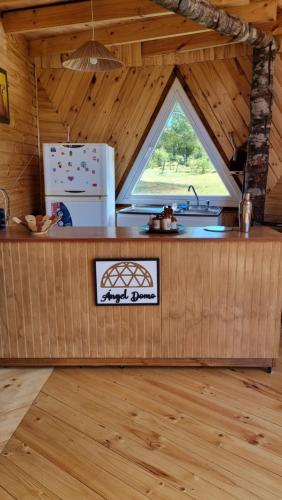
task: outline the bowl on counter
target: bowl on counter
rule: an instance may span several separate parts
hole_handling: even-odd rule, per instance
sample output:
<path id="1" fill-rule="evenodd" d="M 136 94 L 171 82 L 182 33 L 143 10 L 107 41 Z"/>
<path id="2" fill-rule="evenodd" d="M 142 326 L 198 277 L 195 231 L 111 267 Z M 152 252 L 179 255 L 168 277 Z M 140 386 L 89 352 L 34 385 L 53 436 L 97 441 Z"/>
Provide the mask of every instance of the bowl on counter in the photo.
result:
<path id="1" fill-rule="evenodd" d="M 27 215 L 19 217 L 13 217 L 12 219 L 15 223 L 24 225 L 31 234 L 35 236 L 42 236 L 47 234 L 49 230 L 53 225 L 57 224 L 60 219 L 60 217 L 53 215 L 52 216 L 46 215 L 36 215 L 38 216 L 30 215 Z"/>

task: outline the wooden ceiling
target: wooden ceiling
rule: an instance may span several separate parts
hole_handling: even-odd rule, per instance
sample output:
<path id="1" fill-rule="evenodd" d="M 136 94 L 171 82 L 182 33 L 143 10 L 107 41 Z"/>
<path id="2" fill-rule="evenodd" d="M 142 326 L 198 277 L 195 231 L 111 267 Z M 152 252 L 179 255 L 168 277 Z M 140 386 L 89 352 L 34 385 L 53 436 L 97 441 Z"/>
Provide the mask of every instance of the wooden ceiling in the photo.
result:
<path id="1" fill-rule="evenodd" d="M 154 4 L 151 0 L 94 0 L 94 12 L 96 39 L 109 46 L 137 43 L 141 44 L 142 55 L 167 54 L 173 52 L 181 52 L 225 45 L 232 43 L 232 41 L 189 20 L 175 15 Z M 91 34 L 90 26 L 91 8 L 89 0 L 74 1 L 74 0 L 56 2 L 56 0 L 0 0 L 0 6 L 3 28 L 7 34 L 22 34 L 29 40 L 31 56 L 43 56 L 66 53 L 75 49 L 90 38 Z M 279 10 L 281 0 L 212 0 L 212 2 L 247 21 L 254 23 L 278 36 L 282 33 L 282 17 Z"/>

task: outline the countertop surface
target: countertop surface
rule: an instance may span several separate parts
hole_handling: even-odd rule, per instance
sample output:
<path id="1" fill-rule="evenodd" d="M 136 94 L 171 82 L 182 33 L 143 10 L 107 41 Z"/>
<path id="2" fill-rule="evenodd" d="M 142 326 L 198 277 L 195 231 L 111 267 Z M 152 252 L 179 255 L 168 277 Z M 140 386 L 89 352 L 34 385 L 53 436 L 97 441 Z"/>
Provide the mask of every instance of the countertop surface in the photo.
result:
<path id="1" fill-rule="evenodd" d="M 236 228 L 229 232 L 211 232 L 207 231 L 202 227 L 186 227 L 184 231 L 180 234 L 150 234 L 140 231 L 138 227 L 83 227 L 79 228 L 67 227 L 60 228 L 54 226 L 47 235 L 35 236 L 22 226 L 12 226 L 4 230 L 0 230 L 0 242 L 21 241 L 25 242 L 60 241 L 93 240 L 112 240 L 127 241 L 133 239 L 158 241 L 189 240 L 193 241 L 198 240 L 208 241 L 212 240 L 231 241 L 282 241 L 282 233 L 265 226 L 258 226 L 252 227 L 249 234 L 243 234 Z"/>

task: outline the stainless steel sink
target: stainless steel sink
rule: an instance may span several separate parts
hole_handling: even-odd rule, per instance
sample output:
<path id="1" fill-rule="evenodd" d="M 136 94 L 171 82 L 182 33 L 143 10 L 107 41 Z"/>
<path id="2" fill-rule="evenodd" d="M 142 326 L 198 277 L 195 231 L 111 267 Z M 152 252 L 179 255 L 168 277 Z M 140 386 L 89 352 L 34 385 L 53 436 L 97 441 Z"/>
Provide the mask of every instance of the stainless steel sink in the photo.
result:
<path id="1" fill-rule="evenodd" d="M 121 213 L 138 214 L 160 214 L 163 212 L 164 208 L 163 206 L 132 206 L 120 210 Z"/>
<path id="2" fill-rule="evenodd" d="M 218 207 L 214 207 L 199 205 L 200 206 L 194 205 L 190 205 L 189 209 L 175 210 L 174 213 L 181 215 L 210 215 L 217 216 L 221 214 L 222 209 Z"/>
<path id="3" fill-rule="evenodd" d="M 183 215 L 188 216 L 205 215 L 216 216 L 220 215 L 222 209 L 217 207 L 208 206 L 202 205 L 190 205 L 188 209 L 177 209 L 173 211 L 177 215 Z M 133 207 L 128 207 L 120 210 L 120 213 L 135 214 L 161 214 L 163 210 L 163 206 L 131 206 Z"/>

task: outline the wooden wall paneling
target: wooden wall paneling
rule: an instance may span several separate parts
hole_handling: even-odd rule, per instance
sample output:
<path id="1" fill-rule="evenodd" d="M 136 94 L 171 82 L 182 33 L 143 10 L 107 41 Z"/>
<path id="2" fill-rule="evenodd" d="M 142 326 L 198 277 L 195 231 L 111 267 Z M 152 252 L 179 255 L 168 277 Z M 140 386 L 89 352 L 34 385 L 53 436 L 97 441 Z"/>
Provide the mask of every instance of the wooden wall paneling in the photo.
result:
<path id="1" fill-rule="evenodd" d="M 73 71 L 72 77 L 70 81 L 68 86 L 65 91 L 58 85 L 58 91 L 54 97 L 52 101 L 58 111 L 63 122 L 68 124 L 71 128 L 85 99 L 85 97 L 93 76 L 91 73 L 81 73 Z M 61 81 L 65 80 L 67 75 L 68 71 L 64 71 L 62 76 Z M 65 97 L 61 98 L 63 94 Z M 59 92 L 64 92 L 62 94 Z"/>
<path id="2" fill-rule="evenodd" d="M 111 131 L 117 127 L 119 127 L 119 117 L 122 112 L 126 113 L 125 102 L 125 92 L 129 95 L 131 91 L 131 85 L 130 74 L 135 72 L 135 69 L 122 69 L 118 75 L 111 75 L 115 78 L 110 77 L 106 83 L 107 87 L 111 91 L 107 93 L 103 99 L 103 88 L 99 89 L 101 93 L 97 94 L 95 102 L 93 103 L 94 109 L 93 111 L 100 117 L 99 123 L 96 124 L 95 133 L 102 138 L 107 137 L 110 143 L 116 148 L 118 147 L 118 143 L 114 143 L 114 139 L 111 135 Z M 102 112 L 99 113 L 100 107 L 100 101 L 102 101 Z M 120 134 L 122 135 L 123 131 L 120 124 Z M 134 89 L 134 82 L 133 87 Z M 118 158 L 118 151 L 117 156 Z"/>
<path id="3" fill-rule="evenodd" d="M 216 94 L 216 87 L 211 82 L 210 76 L 202 71 L 202 64 L 190 66 L 190 79 L 188 75 L 187 79 L 188 87 L 190 83 L 191 91 L 207 119 L 211 130 L 213 130 L 227 158 L 230 158 L 232 154 L 232 149 L 228 135 L 229 131 L 233 130 L 233 128 L 229 121 L 229 119 L 226 115 L 226 108 L 229 103 L 227 102 L 222 103 L 221 96 Z"/>
<path id="4" fill-rule="evenodd" d="M 51 69 L 47 69 L 44 71 L 37 69 L 37 79 L 39 84 L 45 89 L 47 89 L 49 85 L 49 81 L 52 76 L 52 71 Z"/>
<path id="5" fill-rule="evenodd" d="M 282 222 L 282 175 L 278 180 L 276 184 L 271 190 L 268 194 L 266 198 L 266 207 L 265 211 L 266 215 L 266 220 L 270 222 Z"/>
<path id="6" fill-rule="evenodd" d="M 8 75 L 10 114 L 10 124 L 0 124 L 0 186 L 7 189 L 11 199 L 11 215 L 17 215 L 29 213 L 40 209 L 40 176 L 37 146 L 37 136 L 35 86 L 34 68 L 28 56 L 27 43 L 21 36 L 7 37 L 0 29 L 0 43 L 1 47 L 0 62 L 0 67 L 6 70 Z M 21 178 L 17 181 L 19 176 L 29 163 Z"/>
<path id="7" fill-rule="evenodd" d="M 141 101 L 141 93 L 143 89 L 146 89 L 146 85 L 151 71 L 146 68 L 142 69 L 136 68 L 131 68 L 128 72 L 126 78 L 123 82 L 117 99 L 108 117 L 106 133 L 110 139 L 111 143 L 117 148 L 117 163 L 121 160 L 120 148 L 123 147 L 120 137 L 124 140 L 125 128 L 125 124 L 127 120 L 133 117 L 137 103 Z"/>
<path id="8" fill-rule="evenodd" d="M 277 108 L 280 99 L 276 97 L 277 80 L 279 77 L 279 71 L 281 69 L 281 57 L 278 53 L 275 64 L 274 87 L 273 114 L 273 121 L 271 131 L 270 142 L 271 146 L 270 151 L 270 157 L 269 162 L 270 166 L 268 176 L 268 188 L 272 190 L 275 186 L 282 173 L 280 156 L 281 154 L 281 140 L 282 126 L 280 117 L 280 113 Z M 242 68 L 250 84 L 252 77 L 252 66 L 251 59 L 241 58 L 238 61 L 239 66 Z"/>
<path id="9" fill-rule="evenodd" d="M 91 139 L 87 137 L 95 134 L 94 130 L 99 130 L 98 124 L 103 120 L 103 106 L 104 98 L 107 99 L 111 93 L 110 91 L 110 87 L 107 88 L 104 84 L 105 73 L 96 73 L 91 81 L 81 108 L 77 114 L 76 119 L 73 123 L 71 129 L 71 135 L 74 140 L 91 142 Z M 101 90 L 101 99 L 98 100 L 97 97 L 99 90 L 104 88 L 104 94 Z M 97 137 L 95 141 L 99 142 L 101 138 Z M 99 105 L 100 107 L 100 113 L 99 110 Z"/>
<path id="10" fill-rule="evenodd" d="M 148 124 L 153 113 L 156 108 L 163 91 L 172 71 L 172 68 L 168 67 L 167 68 L 156 74 L 154 70 L 150 75 L 147 83 L 143 90 L 141 88 L 140 101 L 137 97 L 138 93 L 135 94 L 136 107 L 133 115 L 127 122 L 125 126 L 125 137 L 121 144 L 122 148 L 120 151 L 120 167 L 117 171 L 117 182 L 119 183 L 125 170 L 124 169 L 124 164 L 128 165 L 140 141 L 140 139 Z M 143 102 L 147 102 L 147 106 L 143 106 Z"/>
<path id="11" fill-rule="evenodd" d="M 243 87 L 243 79 L 237 80 L 238 70 L 237 72 L 233 65 L 233 61 L 216 61 L 213 65 L 219 81 L 221 82 L 221 89 L 224 88 L 225 92 L 221 94 L 228 100 L 232 100 L 240 118 L 246 127 L 245 128 L 240 120 L 236 125 L 236 129 L 244 131 L 239 138 L 241 142 L 247 141 L 247 133 L 246 129 L 249 123 L 249 106 L 248 101 L 245 97 L 249 90 L 249 86 L 247 81 L 244 82 L 245 86 Z M 237 115 L 234 118 L 236 121 Z"/>
<path id="12" fill-rule="evenodd" d="M 78 135 L 85 140 L 95 142 L 109 142 L 112 146 L 113 143 L 109 136 L 108 129 L 110 125 L 110 118 L 113 107 L 116 101 L 119 103 L 118 110 L 124 109 L 120 104 L 122 100 L 122 91 L 125 80 L 129 87 L 128 75 L 131 70 L 125 68 L 115 72 L 95 75 L 95 81 L 94 81 L 88 97 L 85 101 L 80 113 L 77 118 L 77 122 L 74 126 L 74 137 Z M 82 117 L 86 115 L 86 120 Z"/>
<path id="13" fill-rule="evenodd" d="M 46 93 L 45 89 L 44 89 L 39 85 L 38 89 L 39 113 L 39 119 L 40 131 L 41 143 L 56 142 L 64 142 L 67 138 L 67 128 L 61 122 L 58 118 L 58 115 Z"/>
<path id="14" fill-rule="evenodd" d="M 57 53 L 55 54 L 38 56 L 34 56 L 33 59 L 36 68 L 41 69 L 45 69 L 52 68 L 61 69 L 62 67 L 62 57 L 61 53 Z"/>
<path id="15" fill-rule="evenodd" d="M 108 47 L 111 52 L 118 58 L 122 60 L 125 66 L 142 66 L 142 56 L 141 43 L 140 42 L 136 43 L 132 43 L 123 45 L 111 46 Z"/>
<path id="16" fill-rule="evenodd" d="M 191 68 L 185 65 L 181 65 L 179 68 L 181 73 L 190 89 L 192 94 L 198 105 L 204 115 L 216 138 L 216 139 L 221 146 L 227 158 L 229 158 L 232 154 L 232 147 L 228 138 L 221 126 L 218 116 L 213 107 L 211 107 L 205 96 L 203 89 L 199 85 L 195 78 Z"/>
<path id="17" fill-rule="evenodd" d="M 49 79 L 47 84 L 44 88 L 52 103 L 59 116 L 60 120 L 64 123 L 66 120 L 61 115 L 60 111 L 68 97 L 73 91 L 72 83 L 75 78 L 80 76 L 82 74 L 72 71 L 67 71 L 54 69 L 49 72 Z"/>
<path id="18" fill-rule="evenodd" d="M 192 67 L 192 71 L 198 80 L 201 87 L 205 89 L 206 97 L 209 101 L 211 106 L 213 106 L 220 118 L 223 129 L 224 128 L 227 135 L 230 131 L 234 131 L 238 130 L 238 133 L 241 134 L 241 130 L 245 128 L 245 124 L 235 107 L 232 99 L 229 99 L 225 86 L 218 77 L 216 71 L 216 67 L 217 61 L 213 63 L 204 63 Z"/>

